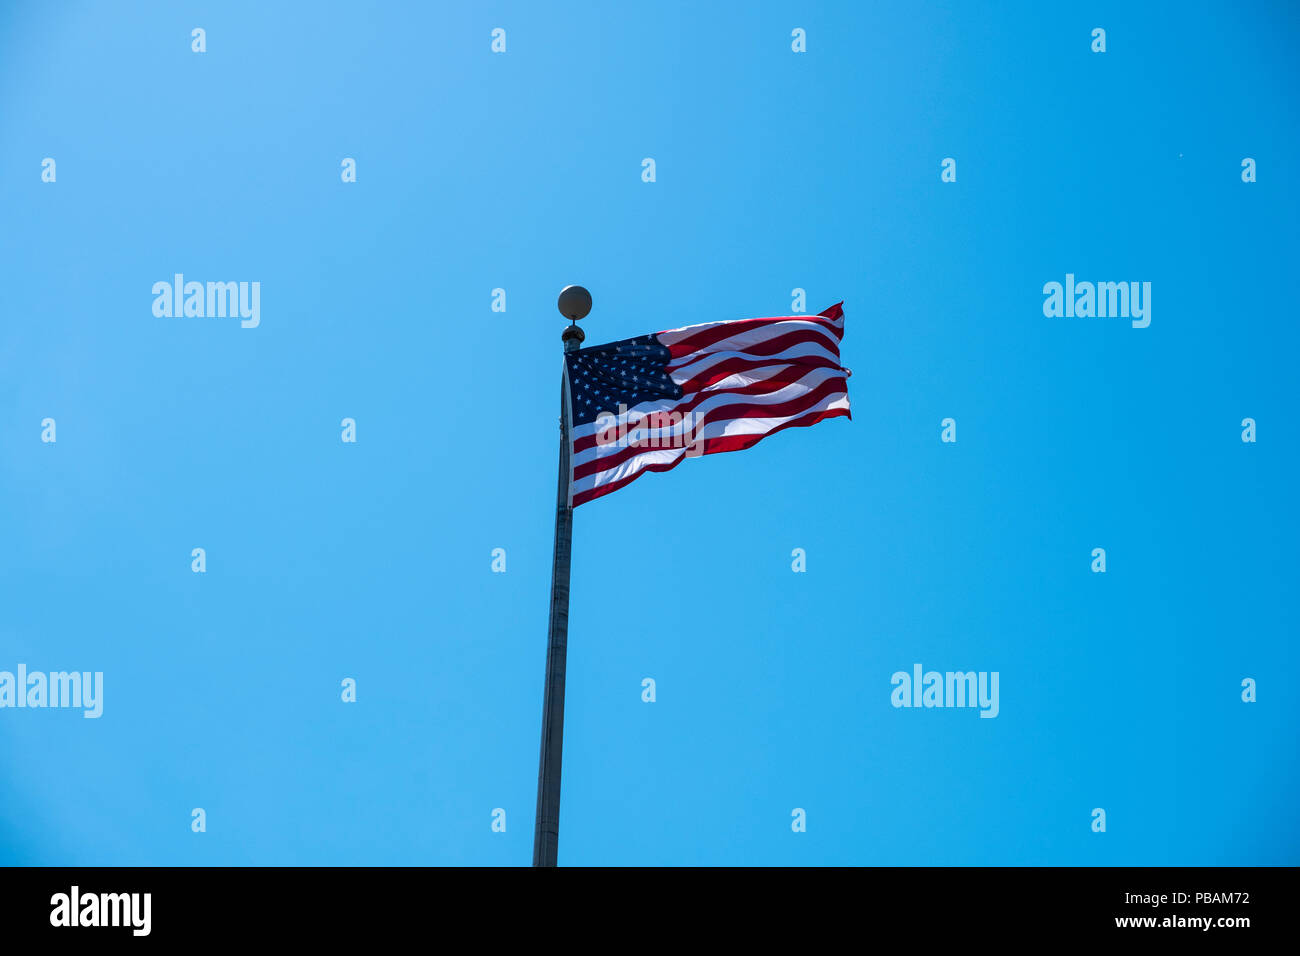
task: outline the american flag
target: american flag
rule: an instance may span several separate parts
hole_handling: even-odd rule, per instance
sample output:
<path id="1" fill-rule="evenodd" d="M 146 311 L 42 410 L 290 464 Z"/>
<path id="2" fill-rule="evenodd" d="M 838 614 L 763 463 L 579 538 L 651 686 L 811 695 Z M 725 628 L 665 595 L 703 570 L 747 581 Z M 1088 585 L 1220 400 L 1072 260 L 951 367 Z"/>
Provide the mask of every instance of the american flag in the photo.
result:
<path id="1" fill-rule="evenodd" d="M 801 315 L 706 323 L 577 350 L 566 355 L 567 390 L 570 398 L 571 452 L 570 504 L 574 507 L 617 490 L 648 471 L 668 471 L 687 457 L 741 450 L 784 428 L 811 425 L 828 418 L 850 415 L 846 378 L 852 373 L 840 365 L 839 344 L 844 332 L 842 302 L 815 316 Z"/>

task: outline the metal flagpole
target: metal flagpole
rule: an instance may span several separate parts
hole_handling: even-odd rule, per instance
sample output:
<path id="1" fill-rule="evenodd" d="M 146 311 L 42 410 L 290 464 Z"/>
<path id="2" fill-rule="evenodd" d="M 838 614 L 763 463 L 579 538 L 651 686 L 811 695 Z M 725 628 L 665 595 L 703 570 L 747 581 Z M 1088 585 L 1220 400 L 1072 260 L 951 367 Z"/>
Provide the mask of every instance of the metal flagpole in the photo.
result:
<path id="1" fill-rule="evenodd" d="M 551 595 L 536 808 L 533 866 L 552 867 L 557 866 L 562 754 L 572 523 L 573 511 L 569 496 L 571 472 L 570 408 L 566 367 L 561 386 L 560 445 Z M 591 307 L 591 295 L 581 286 L 568 286 L 559 294 L 559 311 L 572 322 L 561 335 L 565 354 L 577 351 L 585 337 L 575 322 L 588 314 Z"/>

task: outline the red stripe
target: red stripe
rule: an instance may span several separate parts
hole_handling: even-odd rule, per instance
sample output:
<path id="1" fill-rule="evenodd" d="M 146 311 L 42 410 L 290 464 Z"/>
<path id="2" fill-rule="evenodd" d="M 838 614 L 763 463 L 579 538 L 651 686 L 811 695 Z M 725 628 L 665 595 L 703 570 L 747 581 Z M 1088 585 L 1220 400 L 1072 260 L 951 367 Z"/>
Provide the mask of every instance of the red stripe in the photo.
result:
<path id="1" fill-rule="evenodd" d="M 843 331 L 839 326 L 814 316 L 784 316 L 725 322 L 702 330 L 677 341 L 668 346 L 672 358 L 677 358 L 705 348 L 727 338 L 769 325 L 784 322 L 798 321 L 811 323 L 824 328 L 836 337 L 837 341 L 842 339 Z"/>
<path id="2" fill-rule="evenodd" d="M 846 378 L 836 377 L 829 379 L 802 396 L 780 403 L 767 405 L 750 403 L 738 403 L 720 406 L 706 413 L 701 420 L 693 424 L 696 431 L 708 424 L 746 418 L 783 418 L 796 415 L 833 394 L 848 392 Z M 631 446 L 618 449 L 610 454 L 597 457 L 574 467 L 573 476 L 575 480 L 610 469 L 627 460 L 654 448 L 647 446 Z M 575 441 L 574 456 L 581 450 Z M 593 441 L 584 447 L 589 448 L 594 445 L 594 435 Z M 711 439 L 705 439 L 706 448 Z"/>
<path id="3" fill-rule="evenodd" d="M 684 393 L 688 394 L 702 390 L 734 373 L 781 364 L 806 371 L 815 368 L 840 368 L 839 362 L 822 356 L 803 356 L 782 358 L 775 361 L 769 356 L 755 359 L 749 359 L 738 356 L 732 356 L 705 368 L 686 381 L 680 384 Z"/>
<path id="4" fill-rule="evenodd" d="M 736 411 L 775 410 L 770 414 L 757 415 L 764 418 L 781 417 L 797 412 L 808 400 L 809 396 L 823 396 L 838 391 L 847 392 L 846 377 L 830 377 L 802 395 L 779 403 L 734 403 L 715 407 L 694 423 L 695 430 L 709 423 L 730 418 L 749 417 Z M 681 416 L 694 411 L 704 401 L 718 395 L 763 395 L 772 394 L 789 385 L 801 381 L 806 375 L 795 369 L 787 369 L 778 374 L 786 380 L 769 379 L 747 385 L 698 393 L 670 408 L 654 413 L 659 415 L 676 413 Z M 574 456 L 596 446 L 600 431 L 573 439 Z M 642 416 L 636 427 L 651 427 Z"/>
<path id="5" fill-rule="evenodd" d="M 728 389 L 713 389 L 709 392 L 688 393 L 690 397 L 680 399 L 674 407 L 660 408 L 649 414 L 658 415 L 668 415 L 675 411 L 679 416 L 691 411 L 715 395 L 769 395 L 803 380 L 814 369 L 809 365 L 784 365 L 770 377 L 744 385 L 736 385 Z M 584 451 L 597 443 L 598 431 L 576 438 L 573 442 L 573 452 Z M 636 413 L 642 416 L 638 424 L 645 423 L 648 414 Z M 839 368 L 839 365 L 828 365 L 829 368 Z M 836 381 L 829 377 L 827 381 Z"/>
<path id="6" fill-rule="evenodd" d="M 838 342 L 830 339 L 820 331 L 815 329 L 797 329 L 756 343 L 748 344 L 734 350 L 745 355 L 762 356 L 773 356 L 796 345 L 809 342 L 823 346 L 835 356 L 839 355 Z M 693 353 L 675 362 L 670 360 L 666 367 L 670 373 L 703 360 L 712 355 L 717 355 L 730 350 L 724 348 L 715 352 Z M 797 357 L 789 361 L 798 361 Z"/>
<path id="7" fill-rule="evenodd" d="M 703 454 L 709 454 L 741 450 L 751 447 L 768 436 L 789 427 L 805 427 L 833 417 L 852 417 L 848 409 L 838 408 L 812 413 L 779 425 L 764 433 L 745 435 L 725 436 L 705 440 Z M 670 470 L 685 460 L 686 455 L 668 463 L 648 464 L 633 474 L 613 482 L 595 487 L 575 495 L 573 501 L 574 507 L 603 496 L 619 489 L 649 471 L 660 472 Z"/>
<path id="8" fill-rule="evenodd" d="M 734 394 L 739 395 L 761 395 L 770 394 L 804 379 L 811 367 L 788 365 L 768 378 L 742 386 L 715 389 L 707 392 L 697 392 L 670 408 L 655 412 L 659 414 L 677 413 L 681 415 L 694 410 L 704 401 L 718 395 Z M 599 431 L 573 439 L 575 455 L 596 445 Z M 842 379 L 832 378 L 825 381 L 846 381 Z M 718 411 L 735 406 L 720 406 Z M 711 420 L 713 416 L 711 412 L 707 420 Z M 831 369 L 840 367 L 830 364 Z M 765 407 L 780 407 L 774 405 Z"/>

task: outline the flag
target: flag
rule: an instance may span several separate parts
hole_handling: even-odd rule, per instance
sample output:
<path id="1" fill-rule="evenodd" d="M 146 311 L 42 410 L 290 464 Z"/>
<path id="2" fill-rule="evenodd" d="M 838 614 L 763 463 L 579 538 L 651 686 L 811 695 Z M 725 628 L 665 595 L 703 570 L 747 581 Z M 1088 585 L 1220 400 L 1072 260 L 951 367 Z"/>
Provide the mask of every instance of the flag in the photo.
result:
<path id="1" fill-rule="evenodd" d="M 840 341 L 844 332 L 842 302 L 815 316 L 802 315 L 706 323 L 577 350 L 566 355 L 565 371 L 571 441 L 569 500 L 574 507 L 617 490 L 648 471 L 667 471 L 689 457 L 746 449 L 776 431 L 840 416 L 851 418 L 847 390 L 848 370 L 840 366 Z"/>

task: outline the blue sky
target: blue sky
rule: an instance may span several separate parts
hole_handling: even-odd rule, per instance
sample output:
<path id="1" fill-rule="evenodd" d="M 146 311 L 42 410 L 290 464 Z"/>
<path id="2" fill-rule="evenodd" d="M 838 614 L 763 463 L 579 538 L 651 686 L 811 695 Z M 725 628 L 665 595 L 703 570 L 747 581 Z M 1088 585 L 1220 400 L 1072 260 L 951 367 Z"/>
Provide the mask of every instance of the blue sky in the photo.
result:
<path id="1" fill-rule="evenodd" d="M 576 511 L 560 859 L 561 864 L 1295 864 L 1297 772 L 1295 316 L 1297 13 L 1288 4 L 481 4 L 291 5 L 161 3 L 6 4 L 0 12 L 0 483 L 0 669 L 103 671 L 105 713 L 0 708 L 0 862 L 26 864 L 526 864 L 530 862 L 553 519 L 561 286 L 581 282 L 593 292 L 589 344 L 717 319 L 786 314 L 799 287 L 813 312 L 844 299 L 853 415 L 646 478 Z M 890 675 L 913 666 L 1000 673 L 1000 711 L 892 708 Z M 180 272 L 197 281 L 260 281 L 262 322 L 154 317 L 151 286 Z M 1088 280 L 1152 282 L 1152 322 L 1043 316 L 1044 283 Z M 356 159 L 357 183 L 340 182 L 342 158 Z M 357 703 L 340 701 L 342 678 L 357 680 Z M 356 419 L 357 443 L 339 440 L 343 417 Z M 1241 442 L 1242 418 L 1257 420 L 1258 442 Z M 957 159 L 957 182 L 940 182 L 943 158 Z M 1242 183 L 1242 158 L 1257 160 L 1258 182 Z M 791 832 L 791 809 L 806 809 L 807 833 Z M 957 443 L 939 441 L 945 417 L 957 420 Z M 192 28 L 206 29 L 206 53 L 191 52 Z"/>

